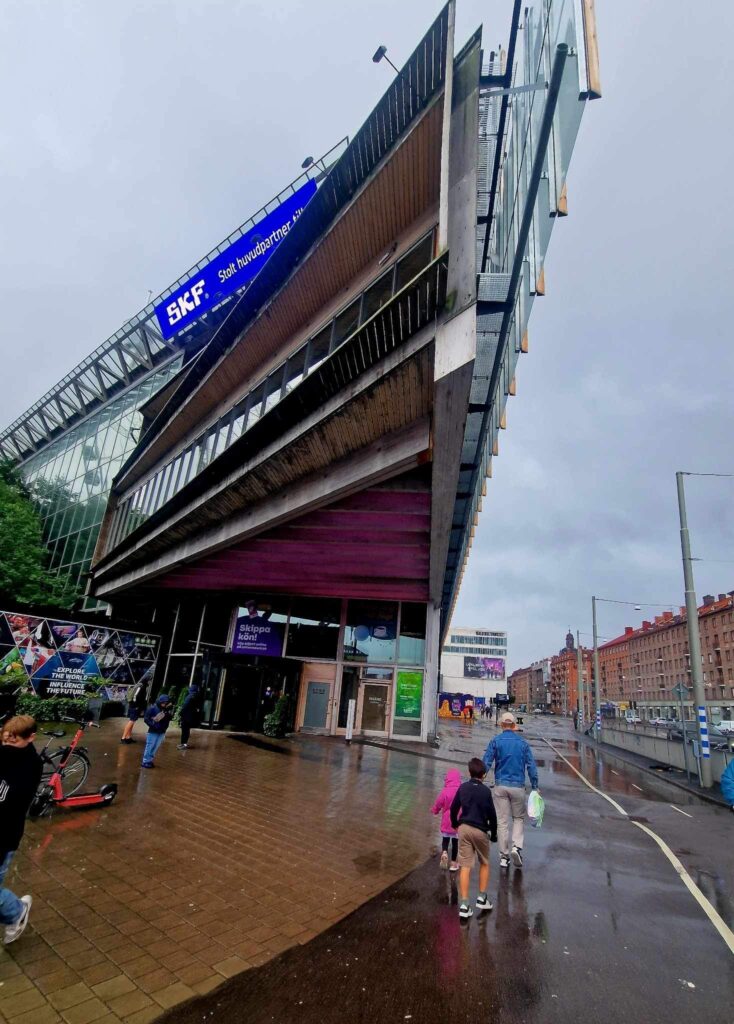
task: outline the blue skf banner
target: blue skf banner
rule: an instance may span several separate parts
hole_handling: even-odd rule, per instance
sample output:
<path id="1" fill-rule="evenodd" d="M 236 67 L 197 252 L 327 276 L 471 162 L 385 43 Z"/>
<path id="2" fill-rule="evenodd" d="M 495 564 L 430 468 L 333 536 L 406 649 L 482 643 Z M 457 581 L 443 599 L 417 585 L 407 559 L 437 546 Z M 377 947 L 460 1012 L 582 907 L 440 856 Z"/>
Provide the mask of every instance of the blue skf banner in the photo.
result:
<path id="1" fill-rule="evenodd" d="M 283 201 L 278 208 L 265 217 L 165 300 L 154 308 L 164 338 L 169 338 L 250 281 L 259 271 L 274 250 L 286 236 L 317 189 L 316 183 L 311 179 L 290 197 Z"/>

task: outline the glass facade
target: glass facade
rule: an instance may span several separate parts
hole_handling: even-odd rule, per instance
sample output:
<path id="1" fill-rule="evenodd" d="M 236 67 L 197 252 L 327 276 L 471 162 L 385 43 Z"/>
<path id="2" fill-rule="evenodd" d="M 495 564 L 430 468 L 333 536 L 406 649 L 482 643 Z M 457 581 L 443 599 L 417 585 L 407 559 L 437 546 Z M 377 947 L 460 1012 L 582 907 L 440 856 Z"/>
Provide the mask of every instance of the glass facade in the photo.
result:
<path id="1" fill-rule="evenodd" d="M 254 387 L 187 447 L 122 501 L 115 514 L 108 550 L 125 538 L 201 472 L 279 402 L 306 376 L 311 373 L 341 344 L 427 266 L 432 262 L 434 244 L 432 230 L 398 260 L 363 292 L 314 333 L 307 342 Z"/>
<path id="2" fill-rule="evenodd" d="M 112 480 L 137 442 L 142 421 L 140 409 L 180 368 L 182 359 L 179 355 L 77 425 L 34 457 L 28 460 L 20 467 L 41 515 L 44 541 L 50 552 L 50 569 L 65 574 L 83 590 L 107 502 Z M 99 606 L 99 602 L 91 601 L 84 606 L 90 609 Z"/>

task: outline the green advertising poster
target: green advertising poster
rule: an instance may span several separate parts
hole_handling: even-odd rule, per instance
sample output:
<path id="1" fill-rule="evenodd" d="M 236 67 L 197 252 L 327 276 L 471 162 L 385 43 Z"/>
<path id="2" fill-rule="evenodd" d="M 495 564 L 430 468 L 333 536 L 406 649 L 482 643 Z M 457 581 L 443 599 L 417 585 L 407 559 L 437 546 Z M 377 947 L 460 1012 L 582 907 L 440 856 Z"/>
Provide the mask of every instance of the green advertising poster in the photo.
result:
<path id="1" fill-rule="evenodd" d="M 423 682 L 423 671 L 414 671 L 398 670 L 397 675 L 396 709 L 395 718 L 420 719 L 421 715 Z"/>

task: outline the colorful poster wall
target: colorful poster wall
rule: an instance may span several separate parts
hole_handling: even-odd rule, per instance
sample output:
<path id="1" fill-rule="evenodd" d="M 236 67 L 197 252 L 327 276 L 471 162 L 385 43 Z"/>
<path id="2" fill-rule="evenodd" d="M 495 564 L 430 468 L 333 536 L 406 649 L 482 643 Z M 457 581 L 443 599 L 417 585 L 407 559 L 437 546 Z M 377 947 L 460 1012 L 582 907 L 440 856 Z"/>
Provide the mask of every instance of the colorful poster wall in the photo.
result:
<path id="1" fill-rule="evenodd" d="M 81 697 L 97 694 L 107 699 L 124 700 L 132 683 L 152 681 L 160 645 L 160 637 L 152 634 L 124 631 L 76 622 L 38 617 L 10 611 L 0 611 L 0 682 L 13 683 L 42 697 Z"/>
<path id="2" fill-rule="evenodd" d="M 464 656 L 464 677 L 469 678 L 489 680 L 503 680 L 505 677 L 505 659 L 496 657 Z"/>
<path id="3" fill-rule="evenodd" d="M 469 694 L 441 692 L 439 695 L 439 702 L 438 717 L 446 719 L 449 718 L 462 718 L 467 707 L 472 706 L 475 711 L 485 706 L 485 698 L 481 697 L 475 697 Z"/>

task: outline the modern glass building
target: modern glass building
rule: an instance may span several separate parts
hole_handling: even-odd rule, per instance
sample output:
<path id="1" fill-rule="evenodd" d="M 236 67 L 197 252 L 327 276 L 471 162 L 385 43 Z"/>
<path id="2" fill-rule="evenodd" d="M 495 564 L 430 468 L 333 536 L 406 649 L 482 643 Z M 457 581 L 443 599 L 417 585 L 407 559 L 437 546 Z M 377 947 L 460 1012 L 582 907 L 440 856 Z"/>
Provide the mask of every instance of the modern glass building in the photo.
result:
<path id="1" fill-rule="evenodd" d="M 300 197 L 316 191 L 328 170 L 344 151 L 348 140 L 344 139 L 307 169 L 116 332 L 0 434 L 0 455 L 16 462 L 34 495 L 41 515 L 44 540 L 50 551 L 50 569 L 67 576 L 84 591 L 112 481 L 143 435 L 144 424 L 153 417 L 168 392 L 165 385 L 175 386 L 176 375 L 198 355 L 250 284 L 249 280 L 240 287 L 225 287 L 209 295 L 190 296 L 189 285 L 218 267 L 225 276 L 232 261 L 251 257 L 251 249 L 268 246 L 253 268 L 264 262 L 279 240 L 259 230 Z M 84 598 L 85 609 L 105 606 L 92 598 Z"/>
<path id="2" fill-rule="evenodd" d="M 216 333 L 171 385 L 170 396 L 146 420 L 139 442 L 115 476 L 93 560 L 91 591 L 118 615 L 150 614 L 169 641 L 160 683 L 168 690 L 196 681 L 204 693 L 203 726 L 258 730 L 277 702 L 287 728 L 342 736 L 348 732 L 426 741 L 436 727 L 440 650 L 446 634 L 455 636 L 462 688 L 505 691 L 505 637 L 490 630 L 448 629 L 521 356 L 527 349 L 527 324 L 535 297 L 544 293 L 543 267 L 552 227 L 566 211 L 565 177 L 586 101 L 597 94 L 593 3 L 546 0 L 526 7 L 515 2 L 507 51 L 483 51 L 481 29 L 460 47 L 455 46 L 455 0 L 449 0 L 332 168 L 296 223 Z M 203 278 L 188 282 L 189 306 L 207 287 Z"/>

